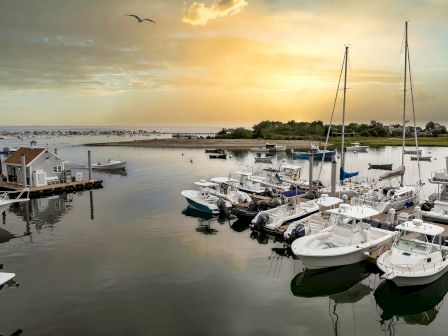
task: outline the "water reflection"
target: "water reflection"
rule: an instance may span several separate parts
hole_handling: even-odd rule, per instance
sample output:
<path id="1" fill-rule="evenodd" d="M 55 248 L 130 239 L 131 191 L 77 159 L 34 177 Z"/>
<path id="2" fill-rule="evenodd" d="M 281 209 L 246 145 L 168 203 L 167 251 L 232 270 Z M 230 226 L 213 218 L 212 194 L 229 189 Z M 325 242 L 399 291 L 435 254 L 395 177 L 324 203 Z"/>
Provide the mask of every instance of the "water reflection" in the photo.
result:
<path id="1" fill-rule="evenodd" d="M 182 214 L 189 217 L 193 217 L 197 219 L 197 224 L 196 231 L 203 234 L 207 235 L 211 235 L 215 234 L 219 232 L 218 230 L 212 227 L 212 224 L 216 223 L 220 225 L 227 224 L 231 227 L 233 222 L 231 222 L 232 218 L 224 214 L 220 214 L 219 216 L 214 216 L 210 214 L 199 211 L 189 207 L 186 207 L 182 212 Z"/>
<path id="2" fill-rule="evenodd" d="M 329 316 L 332 323 L 334 335 L 339 335 L 342 321 L 341 320 L 340 312 L 338 312 L 338 305 L 352 304 L 353 312 L 353 321 L 356 321 L 354 304 L 360 301 L 374 290 L 369 282 L 365 283 L 363 280 L 367 279 L 371 274 L 379 271 L 374 265 L 367 262 L 360 262 L 360 263 L 339 267 L 316 270 L 306 270 L 296 275 L 291 282 L 291 291 L 295 296 L 307 298 L 324 297 L 329 297 Z"/>
<path id="3" fill-rule="evenodd" d="M 401 320 L 407 324 L 411 324 L 428 325 L 434 321 L 443 302 L 443 299 L 448 290 L 448 273 L 436 281 L 428 285 L 423 286 L 401 287 L 396 286 L 393 282 L 389 281 L 382 282 L 375 291 L 374 295 L 377 305 L 382 309 L 381 317 L 382 321 L 389 321 L 395 323 Z"/>

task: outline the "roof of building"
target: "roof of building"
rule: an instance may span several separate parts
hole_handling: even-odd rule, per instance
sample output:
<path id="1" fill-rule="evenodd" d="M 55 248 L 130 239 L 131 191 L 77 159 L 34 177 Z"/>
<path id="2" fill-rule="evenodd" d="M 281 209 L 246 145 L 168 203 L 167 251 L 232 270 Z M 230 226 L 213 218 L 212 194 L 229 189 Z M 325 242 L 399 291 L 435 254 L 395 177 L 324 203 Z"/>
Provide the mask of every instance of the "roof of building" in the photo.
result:
<path id="1" fill-rule="evenodd" d="M 25 162 L 27 166 L 30 163 L 42 153 L 47 150 L 44 148 L 38 148 L 20 147 L 17 151 L 9 156 L 4 162 L 5 164 L 20 165 L 21 165 L 22 161 L 22 155 L 25 155 Z"/>

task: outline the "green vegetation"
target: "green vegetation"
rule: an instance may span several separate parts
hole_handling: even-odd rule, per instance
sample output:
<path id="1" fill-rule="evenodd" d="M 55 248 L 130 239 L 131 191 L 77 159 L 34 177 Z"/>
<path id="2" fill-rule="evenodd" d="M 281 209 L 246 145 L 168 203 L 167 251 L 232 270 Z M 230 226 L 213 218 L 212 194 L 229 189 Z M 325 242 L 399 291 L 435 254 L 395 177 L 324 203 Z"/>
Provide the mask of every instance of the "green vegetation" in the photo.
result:
<path id="1" fill-rule="evenodd" d="M 228 129 L 223 129 L 217 133 L 216 138 L 221 139 L 247 139 L 251 138 L 255 139 L 278 140 L 300 140 L 325 141 L 326 136 L 328 129 L 328 125 L 324 125 L 322 121 L 304 122 L 297 122 L 292 120 L 285 123 L 277 121 L 263 121 L 253 126 L 252 130 L 244 128 Z M 387 126 L 373 120 L 368 124 L 351 123 L 345 126 L 345 132 L 347 139 L 347 143 L 352 142 L 359 142 L 373 147 L 377 147 L 400 144 L 403 129 L 399 124 L 387 125 Z M 420 146 L 448 146 L 448 140 L 446 127 L 437 123 L 431 121 L 426 124 L 425 128 L 417 127 L 417 132 Z M 333 125 L 331 129 L 330 138 L 330 142 L 336 145 L 340 142 L 340 135 L 342 131 L 342 125 Z M 408 138 L 407 145 L 414 145 L 414 128 L 410 126 L 406 126 L 406 133 Z"/>

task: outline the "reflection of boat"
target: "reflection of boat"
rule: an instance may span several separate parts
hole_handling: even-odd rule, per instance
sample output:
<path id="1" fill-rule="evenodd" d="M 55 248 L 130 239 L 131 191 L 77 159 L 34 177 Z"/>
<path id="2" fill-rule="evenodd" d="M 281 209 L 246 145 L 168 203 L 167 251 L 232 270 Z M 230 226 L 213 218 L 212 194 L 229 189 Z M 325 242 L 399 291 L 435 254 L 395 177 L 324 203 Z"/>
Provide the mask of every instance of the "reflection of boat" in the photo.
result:
<path id="1" fill-rule="evenodd" d="M 325 150 L 321 150 L 318 146 L 311 144 L 310 146 L 311 148 L 309 152 L 294 152 L 292 155 L 293 159 L 305 160 L 310 158 L 311 155 L 315 160 L 322 160 L 324 157 L 324 161 L 331 162 L 336 153 L 335 151 Z"/>
<path id="2" fill-rule="evenodd" d="M 262 153 L 269 152 L 282 152 L 286 151 L 286 146 L 282 145 L 278 145 L 274 143 L 266 143 L 264 147 L 258 148 L 251 148 L 251 151 L 254 152 Z"/>
<path id="3" fill-rule="evenodd" d="M 369 167 L 368 169 L 381 170 L 392 170 L 392 164 L 372 164 L 368 163 Z"/>
<path id="4" fill-rule="evenodd" d="M 382 310 L 381 316 L 382 320 L 390 320 L 395 316 L 402 317 L 404 321 L 410 324 L 415 324 L 428 325 L 435 319 L 440 307 L 437 307 L 448 291 L 448 274 L 445 275 L 432 283 L 428 285 L 407 287 L 399 287 L 390 281 L 383 281 L 374 292 L 374 296 L 377 304 Z"/>
<path id="5" fill-rule="evenodd" d="M 96 164 L 92 164 L 92 169 L 99 170 L 120 170 L 125 169 L 126 165 L 126 162 L 124 161 L 112 160 L 108 160 L 107 162 L 103 163 L 99 162 Z"/>
<path id="6" fill-rule="evenodd" d="M 317 297 L 334 295 L 346 291 L 369 276 L 375 269 L 366 261 L 339 267 L 328 268 L 319 270 L 310 270 L 308 269 L 296 275 L 291 282 L 291 291 L 295 296 L 304 297 Z"/>
<path id="7" fill-rule="evenodd" d="M 190 207 L 186 207 L 182 212 L 185 216 L 192 217 L 207 221 L 213 218 L 213 215 L 209 213 L 204 213 L 206 212 L 199 211 Z"/>
<path id="8" fill-rule="evenodd" d="M 365 252 L 369 252 L 388 244 L 393 240 L 396 235 L 394 232 L 373 227 L 366 223 L 365 220 L 379 214 L 378 211 L 368 207 L 358 206 L 351 206 L 347 204 L 341 204 L 338 209 L 327 210 L 330 215 L 330 227 L 317 234 L 313 234 L 296 239 L 292 244 L 292 250 L 302 261 L 306 267 L 312 269 L 346 265 L 355 263 L 366 259 Z"/>
<path id="9" fill-rule="evenodd" d="M 433 224 L 425 223 L 420 219 L 413 219 L 397 226 L 396 229 L 400 231 L 400 235 L 399 239 L 395 241 L 391 249 L 380 256 L 377 261 L 378 267 L 385 273 L 383 277 L 394 282 L 397 286 L 407 286 L 424 285 L 433 282 L 445 274 L 448 270 L 448 259 L 445 258 L 448 254 L 448 247 L 441 245 L 444 228 Z"/>

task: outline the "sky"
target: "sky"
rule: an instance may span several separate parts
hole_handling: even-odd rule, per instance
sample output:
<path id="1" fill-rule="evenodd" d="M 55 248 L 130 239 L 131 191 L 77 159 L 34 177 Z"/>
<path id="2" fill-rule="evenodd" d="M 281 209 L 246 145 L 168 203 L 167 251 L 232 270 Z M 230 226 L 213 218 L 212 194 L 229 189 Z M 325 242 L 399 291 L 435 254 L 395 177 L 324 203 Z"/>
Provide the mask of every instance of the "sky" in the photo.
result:
<path id="1" fill-rule="evenodd" d="M 394 122 L 402 119 L 403 72 L 403 43 L 404 21 L 409 20 L 409 43 L 415 101 L 416 118 L 421 122 L 432 120 L 448 124 L 448 75 L 448 0 L 218 0 L 181 1 L 172 0 L 0 0 L 0 111 L 3 125 L 183 125 L 248 126 L 263 120 L 329 121 L 346 44 L 349 48 L 347 107 L 346 119 L 350 122 Z M 139 23 L 127 13 L 153 19 L 157 24 L 146 21 Z M 340 100 L 337 106 L 336 121 L 341 119 Z"/>

